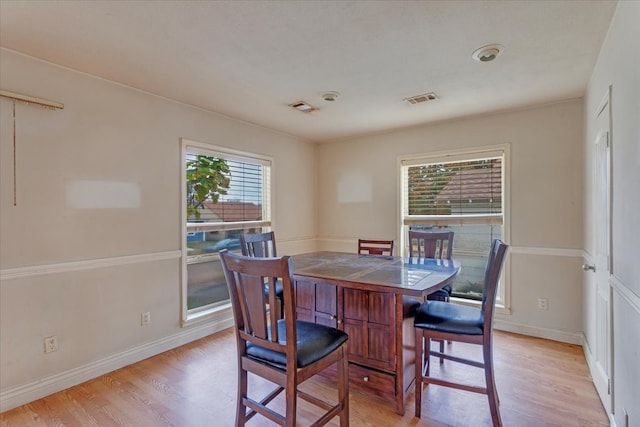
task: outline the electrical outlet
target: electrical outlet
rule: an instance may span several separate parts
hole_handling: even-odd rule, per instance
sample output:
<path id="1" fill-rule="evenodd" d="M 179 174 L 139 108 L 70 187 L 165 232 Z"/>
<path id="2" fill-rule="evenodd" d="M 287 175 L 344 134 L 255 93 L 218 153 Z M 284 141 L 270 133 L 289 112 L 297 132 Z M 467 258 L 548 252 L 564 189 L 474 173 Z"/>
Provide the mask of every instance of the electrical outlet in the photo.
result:
<path id="1" fill-rule="evenodd" d="M 49 353 L 54 352 L 58 350 L 58 345 L 57 336 L 52 336 L 44 338 L 44 351 L 45 353 Z"/>
<path id="2" fill-rule="evenodd" d="M 538 301 L 538 308 L 542 310 L 547 310 L 548 308 L 548 299 L 546 298 L 539 298 Z"/>
<path id="3" fill-rule="evenodd" d="M 144 326 L 149 325 L 151 322 L 151 317 L 150 312 L 143 312 L 141 315 L 141 325 Z"/>

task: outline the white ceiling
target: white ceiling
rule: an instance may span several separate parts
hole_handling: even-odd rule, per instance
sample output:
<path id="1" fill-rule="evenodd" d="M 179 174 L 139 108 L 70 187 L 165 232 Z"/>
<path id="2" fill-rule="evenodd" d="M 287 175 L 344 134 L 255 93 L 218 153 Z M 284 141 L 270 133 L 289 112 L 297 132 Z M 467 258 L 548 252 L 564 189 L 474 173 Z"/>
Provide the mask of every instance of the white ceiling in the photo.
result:
<path id="1" fill-rule="evenodd" d="M 610 1 L 209 1 L 0 1 L 0 46 L 182 102 L 315 141 L 329 141 L 357 135 L 492 111 L 517 108 L 582 97 L 617 3 Z M 479 63 L 470 57 L 478 47 L 497 42 L 505 47 L 503 54 L 491 63 Z M 434 90 L 441 99 L 416 105 L 405 103 L 404 98 Z M 320 109 L 306 115 L 287 106 L 301 99 Z M 342 95 L 334 102 L 323 101 L 321 93 L 337 90 Z"/>

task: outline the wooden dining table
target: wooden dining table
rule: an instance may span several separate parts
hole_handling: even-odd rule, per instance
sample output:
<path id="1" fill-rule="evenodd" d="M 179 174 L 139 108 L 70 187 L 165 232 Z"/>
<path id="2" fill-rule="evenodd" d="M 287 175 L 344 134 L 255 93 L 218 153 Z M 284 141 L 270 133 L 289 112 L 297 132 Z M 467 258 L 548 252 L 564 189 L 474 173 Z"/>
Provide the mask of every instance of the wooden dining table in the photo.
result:
<path id="1" fill-rule="evenodd" d="M 457 261 L 421 258 L 412 258 L 323 251 L 292 256 L 296 294 L 296 314 L 298 319 L 329 325 L 344 330 L 349 336 L 349 365 L 350 386 L 395 402 L 397 413 L 403 415 L 406 397 L 415 377 L 414 353 L 413 312 L 417 304 L 423 302 L 428 295 L 450 283 L 461 269 Z M 335 375 L 330 370 L 328 376 Z"/>

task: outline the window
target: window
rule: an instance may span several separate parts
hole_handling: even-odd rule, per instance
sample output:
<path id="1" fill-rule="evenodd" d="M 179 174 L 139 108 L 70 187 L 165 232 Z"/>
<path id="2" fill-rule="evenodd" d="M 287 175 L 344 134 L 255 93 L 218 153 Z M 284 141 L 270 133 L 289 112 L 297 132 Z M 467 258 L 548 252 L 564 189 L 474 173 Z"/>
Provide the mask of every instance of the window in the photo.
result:
<path id="1" fill-rule="evenodd" d="M 240 251 L 239 234 L 268 231 L 271 226 L 271 186 L 270 182 L 271 159 L 190 141 L 183 140 L 183 210 L 184 226 L 182 275 L 184 302 L 183 307 L 187 319 L 229 304 L 229 297 L 219 258 L 219 250 Z"/>
<path id="2" fill-rule="evenodd" d="M 402 223 L 402 251 L 408 253 L 407 234 L 410 229 L 454 231 L 454 258 L 461 263 L 462 269 L 453 284 L 452 296 L 472 300 L 481 300 L 487 255 L 493 239 L 498 238 L 505 240 L 505 169 L 506 147 L 471 152 L 461 152 L 406 158 L 401 159 L 402 195 L 401 201 Z M 505 304 L 505 289 L 501 286 L 498 297 L 499 303 Z"/>

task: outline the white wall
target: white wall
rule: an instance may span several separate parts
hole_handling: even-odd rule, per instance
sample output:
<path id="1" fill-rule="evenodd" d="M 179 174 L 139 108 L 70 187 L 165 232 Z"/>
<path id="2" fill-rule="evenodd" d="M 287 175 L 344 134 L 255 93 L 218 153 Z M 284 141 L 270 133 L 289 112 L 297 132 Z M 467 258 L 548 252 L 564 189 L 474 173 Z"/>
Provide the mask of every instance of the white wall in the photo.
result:
<path id="1" fill-rule="evenodd" d="M 498 315 L 501 328 L 572 342 L 580 342 L 582 327 L 582 296 L 581 279 L 582 241 L 582 148 L 583 104 L 581 99 L 522 111 L 502 113 L 404 129 L 384 134 L 363 137 L 319 146 L 318 168 L 320 182 L 318 228 L 321 248 L 353 251 L 358 237 L 399 239 L 399 181 L 398 156 L 509 143 L 511 155 L 510 199 L 511 203 L 511 226 L 508 242 L 512 245 L 508 259 L 511 287 L 511 315 Z M 549 298 L 549 309 L 543 312 L 537 308 L 537 297 Z"/>
<path id="2" fill-rule="evenodd" d="M 215 331 L 215 320 L 229 319 L 229 312 L 191 327 L 181 327 L 180 288 L 181 209 L 180 188 L 180 137 L 274 157 L 274 224 L 282 253 L 294 253 L 314 249 L 316 218 L 316 146 L 287 135 L 203 111 L 2 49 L 0 53 L 0 85 L 3 89 L 64 103 L 64 110 L 54 111 L 18 103 L 16 107 L 16 207 L 14 203 L 12 100 L 0 99 L 1 156 L 0 233 L 0 402 L 2 410 Z M 74 185 L 87 180 L 114 184 L 127 191 L 101 199 L 105 207 L 79 208 L 74 200 Z M 43 354 L 43 337 L 57 335 L 60 349 L 55 353 Z M 150 310 L 152 324 L 141 328 L 140 314 Z"/>
<path id="3" fill-rule="evenodd" d="M 629 426 L 640 426 L 640 310 L 640 204 L 640 2 L 621 1 L 618 5 L 608 34 L 593 72 L 585 98 L 585 234 L 585 251 L 588 257 L 594 253 L 595 237 L 593 186 L 595 168 L 593 154 L 593 147 L 597 131 L 593 114 L 608 89 L 612 85 L 612 179 L 613 183 L 612 200 L 612 234 L 613 276 L 610 281 L 612 290 L 613 312 L 613 369 L 612 388 L 614 401 L 613 414 L 616 426 L 625 426 L 624 410 L 629 414 Z M 585 303 L 584 330 L 587 341 L 593 342 L 595 333 L 595 311 L 592 281 L 585 277 Z"/>

